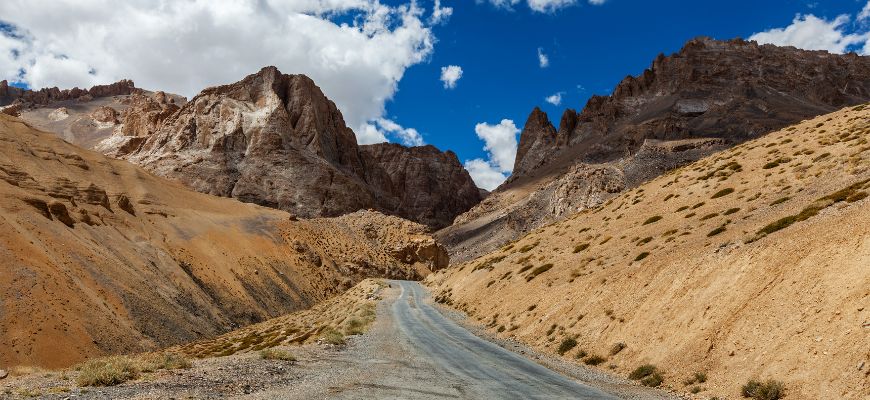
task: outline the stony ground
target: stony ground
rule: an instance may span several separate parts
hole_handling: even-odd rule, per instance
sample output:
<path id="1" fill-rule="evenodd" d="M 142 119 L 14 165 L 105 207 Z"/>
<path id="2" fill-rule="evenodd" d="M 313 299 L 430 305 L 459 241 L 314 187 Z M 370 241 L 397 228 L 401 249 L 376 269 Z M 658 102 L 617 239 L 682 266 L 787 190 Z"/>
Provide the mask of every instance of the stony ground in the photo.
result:
<path id="1" fill-rule="evenodd" d="M 383 298 L 376 310 L 377 318 L 367 333 L 348 337 L 347 346 L 335 346 L 313 343 L 300 346 L 283 346 L 279 348 L 293 353 L 298 358 L 296 362 L 264 360 L 255 352 L 244 352 L 227 356 L 194 360 L 192 368 L 144 374 L 140 379 L 111 387 L 76 387 L 76 371 L 41 372 L 0 381 L 0 398 L 93 399 L 211 399 L 228 398 L 261 399 L 310 399 L 314 398 L 347 399 L 390 398 L 394 399 L 477 398 L 482 383 L 473 381 L 459 373 L 446 369 L 407 335 L 396 318 L 397 300 L 402 292 L 394 282 L 380 294 Z M 590 385 L 619 398 L 671 398 L 665 393 L 641 388 L 599 372 L 592 372 L 576 365 L 572 366 L 517 345 L 501 342 L 504 347 L 523 353 L 542 364 L 555 368 L 564 374 L 559 376 L 581 385 Z M 463 322 L 464 315 L 444 309 L 442 313 L 454 321 Z M 417 301 L 432 305 L 431 301 L 420 295 Z"/>
<path id="2" fill-rule="evenodd" d="M 662 385 L 696 399 L 739 397 L 743 385 L 753 380 L 781 380 L 789 399 L 870 399 L 870 355 L 867 351 L 870 322 L 870 193 L 870 106 L 855 106 L 803 122 L 692 163 L 646 183 L 601 205 L 535 231 L 489 255 L 429 275 L 426 281 L 438 300 L 461 310 L 498 337 L 519 341 L 553 355 L 565 344 L 574 342 L 561 358 L 599 364 L 595 367 L 625 377 L 643 365 L 654 364 L 663 375 Z"/>

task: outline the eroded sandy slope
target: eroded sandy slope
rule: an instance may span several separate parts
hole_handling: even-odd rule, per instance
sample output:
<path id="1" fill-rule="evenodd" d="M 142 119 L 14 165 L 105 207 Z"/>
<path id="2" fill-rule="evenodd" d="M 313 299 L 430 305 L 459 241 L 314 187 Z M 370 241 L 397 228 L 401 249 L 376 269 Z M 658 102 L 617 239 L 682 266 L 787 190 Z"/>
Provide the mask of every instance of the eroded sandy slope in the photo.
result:
<path id="1" fill-rule="evenodd" d="M 133 165 L 76 147 L 53 135 L 33 129 L 21 120 L 0 114 L 0 344 L 0 369 L 16 365 L 66 366 L 89 357 L 111 353 L 143 351 L 211 336 L 309 306 L 343 291 L 365 277 L 415 278 L 438 265 L 433 259 L 406 257 L 399 261 L 395 244 L 389 247 L 371 239 L 386 232 L 368 232 L 336 220 L 298 221 L 288 213 L 194 192 L 174 183 L 154 176 Z M 391 224 L 392 218 L 370 213 L 356 215 L 377 227 L 412 230 L 405 245 L 412 254 L 419 244 L 432 245 L 420 239 L 422 227 Z"/>
<path id="2" fill-rule="evenodd" d="M 513 337 L 554 353 L 566 338 L 576 338 L 578 344 L 563 356 L 572 360 L 582 352 L 607 358 L 600 366 L 625 376 L 643 363 L 653 363 L 665 372 L 665 384 L 681 392 L 699 385 L 698 398 L 739 396 L 739 387 L 751 378 L 783 380 L 790 399 L 865 398 L 870 394 L 870 205 L 866 197 L 870 189 L 870 109 L 859 106 L 809 120 L 683 167 L 613 199 L 601 207 L 538 230 L 494 253 L 430 276 L 428 283 L 443 301 L 469 313 L 501 335 Z M 708 383 L 688 386 L 683 383 L 697 372 L 707 373 Z M 627 345 L 617 354 L 611 354 L 617 342 Z"/>

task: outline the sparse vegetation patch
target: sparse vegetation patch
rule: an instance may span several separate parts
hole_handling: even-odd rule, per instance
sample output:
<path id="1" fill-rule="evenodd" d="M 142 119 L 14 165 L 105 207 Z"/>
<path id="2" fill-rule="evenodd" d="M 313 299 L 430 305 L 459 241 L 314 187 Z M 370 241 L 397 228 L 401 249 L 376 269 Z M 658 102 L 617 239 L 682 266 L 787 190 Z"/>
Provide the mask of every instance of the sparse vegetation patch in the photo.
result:
<path id="1" fill-rule="evenodd" d="M 765 382 L 761 382 L 756 380 L 751 380 L 741 387 L 741 395 L 746 398 L 751 398 L 754 400 L 777 400 L 782 398 L 785 393 L 785 388 L 783 383 L 775 380 L 769 380 Z"/>
<path id="2" fill-rule="evenodd" d="M 734 188 L 726 188 L 714 193 L 711 197 L 711 199 L 714 199 L 726 196 L 734 192 Z"/>
<path id="3" fill-rule="evenodd" d="M 80 365 L 76 368 L 80 373 L 75 382 L 80 386 L 114 386 L 130 380 L 135 379 L 139 376 L 140 370 L 132 358 L 125 356 L 112 356 L 88 361 Z"/>
<path id="4" fill-rule="evenodd" d="M 278 349 L 271 348 L 269 349 L 265 349 L 260 351 L 260 357 L 265 360 L 291 361 L 297 361 L 296 357 L 287 351 Z"/>
<path id="5" fill-rule="evenodd" d="M 519 252 L 524 253 L 525 253 L 535 248 L 539 243 L 540 242 L 536 242 L 534 243 L 525 245 L 518 249 Z"/>
<path id="6" fill-rule="evenodd" d="M 714 229 L 706 235 L 709 237 L 715 236 L 726 231 L 726 230 L 725 226 L 721 226 Z"/>
<path id="7" fill-rule="evenodd" d="M 590 365 L 595 366 L 603 363 L 606 362 L 606 358 L 596 355 L 588 355 L 583 361 L 586 365 Z"/>
<path id="8" fill-rule="evenodd" d="M 563 355 L 569 351 L 576 347 L 577 343 L 576 339 L 572 337 L 567 337 L 562 340 L 557 351 L 559 355 Z"/>
<path id="9" fill-rule="evenodd" d="M 646 221 L 644 221 L 643 225 L 646 225 L 651 224 L 657 222 L 663 218 L 662 216 L 658 215 L 648 218 Z"/>
<path id="10" fill-rule="evenodd" d="M 838 202 L 847 201 L 854 196 L 860 196 L 859 191 L 870 179 L 857 183 L 821 198 L 805 208 L 798 214 L 785 217 L 767 225 L 757 232 L 758 237 L 770 234 L 785 228 L 795 223 L 806 220 L 816 215 L 822 210 Z"/>
<path id="11" fill-rule="evenodd" d="M 547 263 L 536 268 L 531 272 L 527 275 L 526 280 L 528 282 L 532 280 L 538 276 L 539 275 L 549 270 L 553 267 L 553 263 Z"/>

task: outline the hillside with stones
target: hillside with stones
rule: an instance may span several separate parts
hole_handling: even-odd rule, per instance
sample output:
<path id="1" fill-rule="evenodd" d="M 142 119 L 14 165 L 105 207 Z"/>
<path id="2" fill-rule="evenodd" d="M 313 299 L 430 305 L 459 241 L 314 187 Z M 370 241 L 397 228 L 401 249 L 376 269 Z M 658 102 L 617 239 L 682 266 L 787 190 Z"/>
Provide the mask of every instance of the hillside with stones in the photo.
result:
<path id="1" fill-rule="evenodd" d="M 181 185 L 153 175 L 132 164 L 74 146 L 49 133 L 38 131 L 22 120 L 0 114 L 0 263 L 6 272 L 0 276 L 0 366 L 23 365 L 62 367 L 98 355 L 150 350 L 213 336 L 242 326 L 301 309 L 341 293 L 366 277 L 416 279 L 447 264 L 446 252 L 432 240 L 424 226 L 373 212 L 365 212 L 334 219 L 300 220 L 287 212 L 194 192 Z"/>
<path id="2" fill-rule="evenodd" d="M 665 386 L 694 399 L 739 398 L 740 387 L 751 379 L 783 381 L 788 399 L 866 399 L 870 394 L 870 356 L 867 352 L 870 305 L 870 198 L 870 106 L 860 105 L 811 119 L 690 163 L 615 196 L 598 206 L 568 215 L 565 220 L 540 228 L 474 261 L 461 263 L 426 278 L 438 300 L 465 312 L 501 338 L 523 341 L 541 350 L 625 376 L 646 363 L 659 370 Z"/>
<path id="3" fill-rule="evenodd" d="M 870 100 L 870 58 L 852 53 L 843 55 L 758 44 L 741 40 L 721 41 L 699 38 L 691 40 L 678 52 L 669 56 L 659 55 L 642 75 L 626 77 L 609 96 L 593 96 L 579 113 L 569 108 L 562 115 L 557 129 L 546 114 L 537 108 L 531 112 L 522 132 L 512 176 L 483 202 L 456 220 L 457 224 L 440 233 L 439 237 L 458 259 L 467 260 L 491 250 L 536 228 L 602 202 L 621 192 L 686 163 L 803 120 Z"/>

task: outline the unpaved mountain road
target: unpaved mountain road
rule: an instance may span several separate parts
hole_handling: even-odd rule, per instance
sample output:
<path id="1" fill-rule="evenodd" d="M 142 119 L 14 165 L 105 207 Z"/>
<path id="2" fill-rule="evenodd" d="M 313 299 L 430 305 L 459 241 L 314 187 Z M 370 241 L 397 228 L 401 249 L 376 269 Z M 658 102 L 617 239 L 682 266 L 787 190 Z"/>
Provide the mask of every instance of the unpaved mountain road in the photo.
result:
<path id="1" fill-rule="evenodd" d="M 24 388 L 33 389 L 28 393 L 40 393 L 40 398 L 61 399 L 405 399 L 655 399 L 674 398 L 663 392 L 627 384 L 619 379 L 539 354 L 530 349 L 509 346 L 568 373 L 563 375 L 471 333 L 454 320 L 453 314 L 436 309 L 425 289 L 415 282 L 393 281 L 382 292 L 375 322 L 366 334 L 348 338 L 348 345 L 342 349 L 334 349 L 314 344 L 287 348 L 300 360 L 296 363 L 263 360 L 254 353 L 196 360 L 192 369 L 163 372 L 109 388 L 77 388 L 59 374 L 43 375 L 0 381 L 0 398 L 25 398 L 16 396 Z"/>
<path id="2" fill-rule="evenodd" d="M 454 375 L 462 383 L 460 397 L 480 399 L 508 398 L 531 399 L 609 399 L 616 398 L 597 389 L 578 383 L 523 357 L 476 336 L 444 316 L 425 301 L 425 292 L 417 282 L 396 281 L 402 290 L 400 296 L 392 305 L 392 315 L 402 334 L 409 342 L 414 351 L 438 367 Z"/>
<path id="3" fill-rule="evenodd" d="M 392 399 L 648 399 L 667 399 L 674 398 L 664 392 L 625 384 L 602 374 L 586 372 L 586 376 L 607 389 L 598 389 L 563 375 L 473 334 L 435 308 L 426 290 L 416 282 L 391 281 L 391 289 L 385 291 L 374 327 L 346 350 L 321 361 L 338 366 L 333 376 L 312 376 L 299 382 L 292 388 L 279 388 L 259 394 L 256 398 Z"/>

